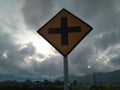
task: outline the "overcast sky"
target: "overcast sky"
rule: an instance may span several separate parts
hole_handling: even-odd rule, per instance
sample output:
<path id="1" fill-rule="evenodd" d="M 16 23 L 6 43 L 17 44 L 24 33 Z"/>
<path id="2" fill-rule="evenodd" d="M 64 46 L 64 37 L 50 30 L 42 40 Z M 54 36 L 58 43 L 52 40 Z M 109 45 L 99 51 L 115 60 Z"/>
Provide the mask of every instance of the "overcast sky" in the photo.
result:
<path id="1" fill-rule="evenodd" d="M 93 29 L 80 43 L 69 55 L 69 74 L 80 75 L 91 73 L 91 69 L 88 68 L 88 66 L 94 66 L 96 72 L 105 72 L 112 71 L 120 69 L 120 24 L 120 0 L 0 0 L 0 74 L 12 75 L 16 76 L 29 78 L 32 77 L 39 77 L 46 78 L 50 75 L 51 78 L 57 77 L 63 75 L 63 59 L 62 55 L 58 52 L 39 35 L 36 31 L 40 28 L 63 8 L 67 9 L 69 11 L 87 23 L 93 27 Z"/>

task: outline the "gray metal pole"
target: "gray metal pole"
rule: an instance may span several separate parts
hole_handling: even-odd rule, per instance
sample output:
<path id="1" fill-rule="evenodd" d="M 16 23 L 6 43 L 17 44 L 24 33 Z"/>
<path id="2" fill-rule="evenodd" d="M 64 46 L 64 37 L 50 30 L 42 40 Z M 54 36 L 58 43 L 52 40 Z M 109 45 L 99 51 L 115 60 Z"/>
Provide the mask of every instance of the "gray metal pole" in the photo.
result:
<path id="1" fill-rule="evenodd" d="M 96 85 L 96 78 L 94 65 L 92 62 L 92 66 L 93 76 L 93 85 Z"/>
<path id="2" fill-rule="evenodd" d="M 69 86 L 68 85 L 69 81 L 68 70 L 68 57 L 66 56 L 65 55 L 63 61 L 64 59 L 63 63 L 64 61 L 64 90 L 69 90 Z"/>
<path id="3" fill-rule="evenodd" d="M 93 65 L 93 85 L 96 85 L 96 77 L 94 67 Z"/>

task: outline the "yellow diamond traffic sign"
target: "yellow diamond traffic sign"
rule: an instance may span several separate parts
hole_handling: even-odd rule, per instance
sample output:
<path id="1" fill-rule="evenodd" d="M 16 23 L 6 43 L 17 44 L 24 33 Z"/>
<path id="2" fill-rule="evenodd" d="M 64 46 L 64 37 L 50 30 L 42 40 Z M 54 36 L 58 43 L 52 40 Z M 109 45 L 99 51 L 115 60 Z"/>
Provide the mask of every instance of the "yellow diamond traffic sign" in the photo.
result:
<path id="1" fill-rule="evenodd" d="M 44 38 L 55 48 L 64 56 L 67 56 L 77 45 L 92 29 L 92 27 L 74 15 L 65 9 L 63 9 L 50 20 L 41 28 L 37 31 L 40 35 Z"/>

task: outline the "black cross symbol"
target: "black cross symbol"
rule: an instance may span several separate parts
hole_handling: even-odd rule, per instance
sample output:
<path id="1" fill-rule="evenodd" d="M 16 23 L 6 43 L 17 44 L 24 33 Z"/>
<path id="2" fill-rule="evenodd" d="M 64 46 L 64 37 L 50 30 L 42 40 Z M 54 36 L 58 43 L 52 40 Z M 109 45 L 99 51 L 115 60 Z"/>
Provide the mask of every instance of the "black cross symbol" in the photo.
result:
<path id="1" fill-rule="evenodd" d="M 81 30 L 80 26 L 68 27 L 67 24 L 67 17 L 62 17 L 61 20 L 61 28 L 50 28 L 48 32 L 50 34 L 61 34 L 61 44 L 64 45 L 68 45 L 68 33 L 78 32 L 82 31 Z"/>

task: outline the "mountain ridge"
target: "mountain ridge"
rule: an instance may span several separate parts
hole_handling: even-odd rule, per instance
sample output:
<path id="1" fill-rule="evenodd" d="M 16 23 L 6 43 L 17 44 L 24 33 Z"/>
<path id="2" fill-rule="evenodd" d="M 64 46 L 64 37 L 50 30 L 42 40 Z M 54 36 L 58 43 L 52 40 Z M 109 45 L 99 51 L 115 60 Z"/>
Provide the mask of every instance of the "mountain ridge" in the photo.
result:
<path id="1" fill-rule="evenodd" d="M 108 83 L 109 84 L 120 83 L 120 70 L 115 70 L 117 71 L 105 72 L 106 73 L 101 72 L 95 73 L 95 79 L 96 83 Z M 86 74 L 88 75 L 81 76 L 69 75 L 69 81 L 71 82 L 76 81 L 80 83 L 93 83 L 93 74 Z M 57 79 L 62 81 L 63 79 L 63 77 L 61 77 L 57 78 Z"/>
<path id="2" fill-rule="evenodd" d="M 104 73 L 102 72 L 95 73 L 96 81 L 96 83 L 109 83 L 107 84 L 119 83 L 120 85 L 120 70 L 115 70 L 117 71 L 107 72 Z M 46 79 L 47 78 L 35 77 L 23 77 L 17 76 L 19 77 L 12 75 L 4 74 L 0 74 L 0 81 L 9 81 L 7 80 L 12 81 L 12 80 L 23 81 L 27 80 L 36 81 L 42 81 Z M 76 81 L 80 83 L 93 83 L 93 74 L 88 74 L 83 76 L 69 75 L 69 81 L 71 82 Z M 55 80 L 57 80 L 63 81 L 63 76 L 56 78 L 53 80 L 52 78 L 53 82 Z"/>

